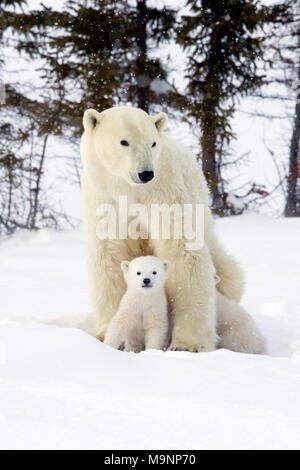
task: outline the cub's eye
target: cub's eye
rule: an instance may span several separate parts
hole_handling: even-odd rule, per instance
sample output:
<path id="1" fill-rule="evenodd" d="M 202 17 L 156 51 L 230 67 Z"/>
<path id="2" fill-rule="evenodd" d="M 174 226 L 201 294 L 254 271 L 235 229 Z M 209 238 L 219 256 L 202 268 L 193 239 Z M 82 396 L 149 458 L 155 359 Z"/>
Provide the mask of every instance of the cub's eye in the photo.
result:
<path id="1" fill-rule="evenodd" d="M 120 143 L 122 146 L 129 146 L 129 145 L 128 141 L 124 140 L 121 140 Z"/>
<path id="2" fill-rule="evenodd" d="M 155 275 L 158 273 L 155 271 L 154 270 L 152 274 Z"/>
<path id="3" fill-rule="evenodd" d="M 137 272 L 137 275 L 141 275 L 141 272 Z"/>
<path id="4" fill-rule="evenodd" d="M 152 147 L 153 149 L 156 145 L 156 142 L 153 142 Z"/>

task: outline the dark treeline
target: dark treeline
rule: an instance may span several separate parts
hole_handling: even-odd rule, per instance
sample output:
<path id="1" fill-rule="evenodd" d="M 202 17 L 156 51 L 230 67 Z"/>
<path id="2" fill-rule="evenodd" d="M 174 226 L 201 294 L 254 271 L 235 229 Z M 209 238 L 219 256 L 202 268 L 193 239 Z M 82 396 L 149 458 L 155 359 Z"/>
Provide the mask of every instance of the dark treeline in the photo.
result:
<path id="1" fill-rule="evenodd" d="M 60 11 L 42 5 L 38 11 L 30 11 L 30 3 L 23 0 L 0 0 L 0 44 L 4 53 L 0 58 L 0 81 L 6 66 L 5 50 L 11 46 L 23 57 L 36 61 L 43 84 L 42 88 L 37 90 L 33 82 L 29 90 L 20 83 L 5 83 L 5 104 L 0 105 L 0 233 L 11 233 L 18 228 L 34 229 L 45 226 L 58 226 L 63 216 L 52 209 L 41 184 L 49 136 L 62 136 L 71 143 L 77 142 L 82 131 L 81 117 L 85 109 L 92 106 L 100 111 L 115 105 L 131 104 L 151 113 L 163 110 L 177 118 L 184 119 L 199 130 L 199 160 L 210 187 L 213 211 L 220 216 L 240 213 L 249 207 L 254 207 L 258 200 L 268 198 L 269 192 L 253 183 L 241 194 L 235 195 L 240 204 L 234 205 L 223 169 L 234 162 L 226 158 L 230 144 L 235 136 L 230 124 L 239 99 L 259 92 L 270 78 L 267 72 L 285 57 L 289 78 L 284 84 L 291 89 L 296 79 L 300 80 L 300 63 L 299 52 L 300 30 L 299 6 L 295 1 L 275 1 L 271 7 L 255 0 L 187 0 L 181 9 L 163 6 L 163 2 L 144 0 L 70 0 L 65 2 Z M 300 216 L 300 182 L 299 159 L 300 107 L 295 103 L 295 114 L 289 152 L 290 158 L 288 170 L 280 182 L 286 202 L 285 216 Z M 185 77 L 187 85 L 185 91 L 179 91 L 170 77 L 173 56 L 162 58 L 160 51 L 168 44 L 177 44 L 185 54 Z"/>

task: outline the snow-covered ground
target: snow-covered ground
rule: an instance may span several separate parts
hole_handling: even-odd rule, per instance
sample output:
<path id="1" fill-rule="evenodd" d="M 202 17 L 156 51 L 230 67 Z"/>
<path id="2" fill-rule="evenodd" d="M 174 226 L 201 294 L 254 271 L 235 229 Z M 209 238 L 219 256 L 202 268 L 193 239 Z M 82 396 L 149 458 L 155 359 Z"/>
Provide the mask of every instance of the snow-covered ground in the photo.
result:
<path id="1" fill-rule="evenodd" d="M 253 356 L 233 353 L 225 350 L 199 354 L 148 351 L 137 355 L 119 352 L 105 346 L 87 333 L 90 306 L 84 250 L 84 238 L 81 231 L 58 233 L 43 231 L 35 234 L 21 233 L 0 243 L 0 448 L 161 449 L 300 448 L 300 257 L 299 252 L 300 220 L 272 220 L 255 214 L 217 221 L 217 228 L 223 243 L 240 259 L 246 270 L 248 283 L 243 305 L 252 313 L 268 340 L 269 356 Z"/>

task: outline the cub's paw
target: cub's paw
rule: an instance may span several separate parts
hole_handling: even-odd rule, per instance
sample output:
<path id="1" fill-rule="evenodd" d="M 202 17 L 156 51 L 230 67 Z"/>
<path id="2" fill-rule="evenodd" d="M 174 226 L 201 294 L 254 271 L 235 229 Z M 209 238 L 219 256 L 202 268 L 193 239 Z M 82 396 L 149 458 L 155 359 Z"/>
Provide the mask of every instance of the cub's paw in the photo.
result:
<path id="1" fill-rule="evenodd" d="M 103 333 L 98 333 L 100 334 L 96 334 L 95 337 L 102 342 L 104 342 L 105 336 L 105 334 Z"/>
<path id="2" fill-rule="evenodd" d="M 141 346 L 133 345 L 128 344 L 124 346 L 124 351 L 127 352 L 139 353 L 145 349 Z"/>
<path id="3" fill-rule="evenodd" d="M 107 327 L 105 327 L 97 329 L 94 335 L 96 338 L 102 342 L 104 342 L 107 329 Z"/>

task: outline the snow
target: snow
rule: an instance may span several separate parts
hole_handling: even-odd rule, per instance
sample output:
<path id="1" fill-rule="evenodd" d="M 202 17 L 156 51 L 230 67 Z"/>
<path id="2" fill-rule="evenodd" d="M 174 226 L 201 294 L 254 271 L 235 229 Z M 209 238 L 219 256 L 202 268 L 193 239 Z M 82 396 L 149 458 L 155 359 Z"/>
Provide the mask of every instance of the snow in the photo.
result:
<path id="1" fill-rule="evenodd" d="M 84 236 L 80 230 L 57 233 L 47 230 L 33 234 L 22 232 L 0 243 L 0 283 L 1 287 L 0 324 L 0 449 L 7 449 L 245 449 L 300 449 L 300 304 L 299 299 L 300 259 L 297 244 L 300 238 L 300 220 L 273 220 L 253 214 L 217 221 L 217 230 L 223 242 L 241 261 L 246 270 L 248 283 L 243 305 L 252 313 L 268 340 L 269 356 L 253 356 L 222 350 L 211 353 L 163 352 L 149 351 L 138 354 L 120 352 L 105 346 L 90 335 L 90 305 L 85 260 Z"/>
<path id="2" fill-rule="evenodd" d="M 244 205 L 242 199 L 235 196 L 234 194 L 230 193 L 229 193 L 226 198 L 227 204 L 228 204 L 236 210 L 241 211 L 244 209 Z"/>

